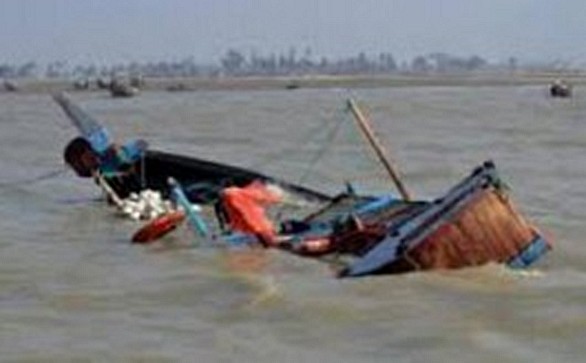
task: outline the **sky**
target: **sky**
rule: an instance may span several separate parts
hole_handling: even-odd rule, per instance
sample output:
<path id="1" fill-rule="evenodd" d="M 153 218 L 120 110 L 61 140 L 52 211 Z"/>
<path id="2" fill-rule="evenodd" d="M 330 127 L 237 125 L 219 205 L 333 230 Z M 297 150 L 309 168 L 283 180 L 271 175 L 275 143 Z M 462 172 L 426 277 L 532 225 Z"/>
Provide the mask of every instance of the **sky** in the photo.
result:
<path id="1" fill-rule="evenodd" d="M 0 64 L 31 61 L 44 62 L 63 60 L 72 63 L 112 64 L 118 62 L 176 60 L 192 57 L 199 63 L 216 63 L 231 48 L 250 54 L 286 53 L 294 46 L 301 55 L 308 46 L 316 58 L 323 56 L 331 58 L 352 56 L 362 52 L 375 55 L 381 52 L 390 52 L 399 60 L 408 60 L 417 55 L 435 52 L 443 52 L 464 56 L 476 54 L 497 62 L 513 57 L 530 62 L 548 62 L 558 60 L 586 64 L 586 0 L 0 0 Z"/>

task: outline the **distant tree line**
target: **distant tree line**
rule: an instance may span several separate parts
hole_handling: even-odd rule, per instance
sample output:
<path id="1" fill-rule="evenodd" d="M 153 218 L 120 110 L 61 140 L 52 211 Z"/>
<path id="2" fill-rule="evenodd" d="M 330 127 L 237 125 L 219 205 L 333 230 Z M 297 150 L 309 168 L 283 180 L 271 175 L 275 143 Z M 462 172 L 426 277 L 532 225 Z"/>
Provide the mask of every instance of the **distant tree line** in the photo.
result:
<path id="1" fill-rule="evenodd" d="M 198 64 L 192 57 L 177 61 L 146 62 L 144 63 L 134 62 L 104 66 L 90 65 L 70 65 L 66 62 L 58 61 L 43 65 L 33 62 L 17 65 L 0 62 L 0 78 L 26 78 L 30 77 L 55 78 L 89 78 L 112 77 L 119 75 L 139 75 L 147 77 L 192 77 L 203 76 L 207 77 L 226 76 L 295 76 L 323 74 L 328 75 L 344 75 L 406 73 L 436 73 L 477 71 L 491 66 L 485 59 L 477 55 L 463 57 L 444 53 L 433 53 L 417 56 L 410 60 L 398 62 L 390 52 L 382 52 L 373 56 L 360 52 L 353 56 L 332 59 L 325 57 L 314 57 L 310 48 L 306 48 L 300 55 L 295 48 L 290 48 L 287 52 L 262 55 L 254 51 L 248 55 L 236 49 L 228 49 L 217 64 L 207 65 Z M 517 67 L 517 59 L 508 61 L 508 67 Z"/>
<path id="2" fill-rule="evenodd" d="M 416 72 L 438 72 L 443 73 L 447 72 L 472 71 L 481 69 L 487 66 L 488 62 L 484 59 L 476 55 L 468 57 L 457 57 L 444 53 L 433 53 L 426 56 L 418 56 L 413 59 L 411 63 L 410 70 Z"/>
<path id="3" fill-rule="evenodd" d="M 220 61 L 220 69 L 223 74 L 239 76 L 240 75 L 291 75 L 296 74 L 300 75 L 309 74 L 367 74 L 396 72 L 398 67 L 394 57 L 389 53 L 381 53 L 375 57 L 369 57 L 363 52 L 351 57 L 332 60 L 325 57 L 314 59 L 308 47 L 302 56 L 298 56 L 295 48 L 291 48 L 287 54 L 277 54 L 273 53 L 263 56 L 254 52 L 248 57 L 236 50 L 230 49 Z"/>

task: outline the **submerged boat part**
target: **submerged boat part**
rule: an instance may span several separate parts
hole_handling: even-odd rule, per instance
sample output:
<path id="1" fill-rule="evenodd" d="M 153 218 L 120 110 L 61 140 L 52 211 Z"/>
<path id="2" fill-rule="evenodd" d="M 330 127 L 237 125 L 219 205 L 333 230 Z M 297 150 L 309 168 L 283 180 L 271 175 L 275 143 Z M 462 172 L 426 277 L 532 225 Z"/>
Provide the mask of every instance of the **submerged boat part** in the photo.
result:
<path id="1" fill-rule="evenodd" d="M 359 276 L 384 273 L 400 273 L 421 270 L 457 268 L 482 265 L 490 262 L 505 263 L 513 267 L 525 267 L 530 265 L 550 249 L 550 244 L 516 209 L 496 172 L 493 162 L 486 162 L 471 175 L 443 196 L 428 204 L 413 216 L 400 222 L 388 221 L 386 237 L 368 252 L 353 262 L 342 272 L 340 276 Z"/>

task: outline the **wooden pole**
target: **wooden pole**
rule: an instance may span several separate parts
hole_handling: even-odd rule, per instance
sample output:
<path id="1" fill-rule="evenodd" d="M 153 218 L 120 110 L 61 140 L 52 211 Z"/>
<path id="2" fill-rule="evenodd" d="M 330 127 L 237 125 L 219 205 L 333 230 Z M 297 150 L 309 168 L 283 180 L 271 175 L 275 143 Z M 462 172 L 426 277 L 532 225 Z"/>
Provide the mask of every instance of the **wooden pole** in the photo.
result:
<path id="1" fill-rule="evenodd" d="M 374 133 L 367 120 L 362 113 L 353 100 L 349 99 L 347 102 L 348 106 L 356 121 L 360 129 L 365 136 L 382 164 L 391 178 L 398 190 L 400 194 L 405 201 L 410 201 L 411 199 L 410 195 L 404 186 L 398 174 L 387 157 L 385 151 L 382 146 L 378 141 Z"/>

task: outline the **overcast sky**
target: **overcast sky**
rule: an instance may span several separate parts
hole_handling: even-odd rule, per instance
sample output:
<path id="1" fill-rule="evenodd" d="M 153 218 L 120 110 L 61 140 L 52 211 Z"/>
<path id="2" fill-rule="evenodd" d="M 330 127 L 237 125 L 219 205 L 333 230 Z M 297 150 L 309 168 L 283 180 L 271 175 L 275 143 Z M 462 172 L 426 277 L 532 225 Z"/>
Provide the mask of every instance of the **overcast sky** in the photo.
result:
<path id="1" fill-rule="evenodd" d="M 227 49 L 234 48 L 249 54 L 253 49 L 259 53 L 286 52 L 294 45 L 301 54 L 306 47 L 311 47 L 314 56 L 336 57 L 354 55 L 361 51 L 374 55 L 382 51 L 393 53 L 398 60 L 407 59 L 419 54 L 442 51 L 459 55 L 479 54 L 495 62 L 513 56 L 528 61 L 561 59 L 577 63 L 586 63 L 586 0 L 0 0 L 0 63 L 10 62 L 66 60 L 72 63 L 109 63 L 121 61 L 150 61 L 179 59 L 192 56 L 199 62 L 217 62 Z"/>

